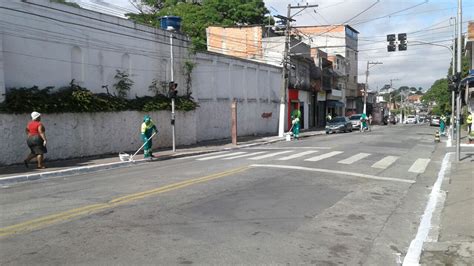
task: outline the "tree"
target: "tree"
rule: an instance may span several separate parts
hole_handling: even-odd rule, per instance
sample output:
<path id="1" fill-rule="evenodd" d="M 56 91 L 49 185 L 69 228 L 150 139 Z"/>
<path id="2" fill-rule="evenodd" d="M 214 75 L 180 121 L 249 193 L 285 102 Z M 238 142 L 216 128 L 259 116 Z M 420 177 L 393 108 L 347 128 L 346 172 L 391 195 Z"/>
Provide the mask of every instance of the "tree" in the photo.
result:
<path id="1" fill-rule="evenodd" d="M 422 98 L 422 102 L 426 104 L 430 105 L 430 103 L 435 102 L 436 104 L 432 111 L 433 114 L 439 114 L 437 115 L 448 113 L 451 111 L 451 94 L 448 88 L 448 80 L 445 78 L 436 80 L 429 90 L 426 92 Z"/>
<path id="2" fill-rule="evenodd" d="M 159 18 L 162 16 L 180 16 L 182 19 L 181 31 L 191 37 L 194 50 L 207 50 L 206 29 L 210 25 L 217 26 L 252 25 L 260 25 L 265 23 L 265 15 L 269 13 L 262 0 L 203 0 L 201 4 L 196 4 L 175 0 L 164 0 L 160 1 L 152 0 L 142 0 L 141 3 L 147 5 L 151 11 L 147 13 L 133 14 L 126 14 L 129 18 L 138 22 L 151 25 L 157 27 L 159 26 Z"/>

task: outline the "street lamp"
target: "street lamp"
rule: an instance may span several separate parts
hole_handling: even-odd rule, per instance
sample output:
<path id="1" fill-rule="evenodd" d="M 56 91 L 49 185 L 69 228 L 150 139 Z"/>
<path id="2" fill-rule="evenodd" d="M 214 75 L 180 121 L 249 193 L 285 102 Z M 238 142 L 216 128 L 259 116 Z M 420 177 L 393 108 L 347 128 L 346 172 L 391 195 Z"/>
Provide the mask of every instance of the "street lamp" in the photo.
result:
<path id="1" fill-rule="evenodd" d="M 176 89 L 174 83 L 174 67 L 173 46 L 173 33 L 176 29 L 172 26 L 167 26 L 167 30 L 170 34 L 170 71 L 171 79 L 170 84 L 173 84 L 173 88 Z M 175 138 L 176 140 L 175 133 L 175 98 L 173 94 L 171 97 L 171 109 L 172 107 L 171 113 L 171 117 L 172 137 L 172 149 L 174 153 L 176 151 L 175 144 Z"/>

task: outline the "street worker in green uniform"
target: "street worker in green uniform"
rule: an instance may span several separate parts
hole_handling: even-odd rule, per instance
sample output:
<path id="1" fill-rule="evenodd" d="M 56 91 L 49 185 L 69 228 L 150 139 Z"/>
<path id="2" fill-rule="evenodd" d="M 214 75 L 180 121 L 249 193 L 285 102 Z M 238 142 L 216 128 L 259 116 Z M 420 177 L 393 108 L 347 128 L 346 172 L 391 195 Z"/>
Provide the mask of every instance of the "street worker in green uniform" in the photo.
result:
<path id="1" fill-rule="evenodd" d="M 445 115 L 443 113 L 440 118 L 440 135 L 443 135 L 444 137 L 445 133 L 446 121 L 447 119 Z"/>
<path id="2" fill-rule="evenodd" d="M 360 130 L 361 132 L 365 130 L 368 130 L 369 129 L 367 121 L 368 121 L 368 118 L 366 114 L 364 112 L 361 116 L 360 120 L 361 122 Z"/>
<path id="3" fill-rule="evenodd" d="M 466 122 L 467 126 L 468 134 L 471 134 L 471 131 L 473 116 L 471 112 L 470 111 L 467 117 Z"/>
<path id="4" fill-rule="evenodd" d="M 300 129 L 300 125 L 301 113 L 299 109 L 294 109 L 291 115 L 292 123 L 292 132 L 295 139 L 298 139 L 299 137 Z"/>
<path id="5" fill-rule="evenodd" d="M 151 119 L 150 115 L 145 115 L 143 121 L 141 125 L 141 136 L 142 140 L 144 143 L 144 158 L 149 158 L 153 157 L 152 152 L 152 142 L 151 138 L 153 134 L 159 132 Z"/>

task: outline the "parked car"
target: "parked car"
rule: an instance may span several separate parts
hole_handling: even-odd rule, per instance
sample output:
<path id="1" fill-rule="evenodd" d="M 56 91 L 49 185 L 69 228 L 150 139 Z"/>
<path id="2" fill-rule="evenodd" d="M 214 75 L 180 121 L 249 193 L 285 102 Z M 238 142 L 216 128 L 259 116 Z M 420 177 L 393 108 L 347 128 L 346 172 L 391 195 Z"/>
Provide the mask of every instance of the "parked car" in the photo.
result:
<path id="1" fill-rule="evenodd" d="M 405 121 L 405 124 L 417 124 L 417 120 L 415 115 L 408 115 Z"/>
<path id="2" fill-rule="evenodd" d="M 440 124 L 440 116 L 434 115 L 432 116 L 431 117 L 430 122 L 430 126 L 439 126 Z"/>
<path id="3" fill-rule="evenodd" d="M 326 128 L 326 134 L 334 133 L 339 132 L 352 132 L 352 124 L 350 120 L 346 117 L 342 116 L 337 116 L 339 117 L 335 117 L 327 123 Z"/>
<path id="4" fill-rule="evenodd" d="M 425 123 L 427 121 L 427 117 L 424 115 L 420 115 L 419 118 L 419 122 L 421 123 Z"/>
<path id="5" fill-rule="evenodd" d="M 362 115 L 363 114 L 354 114 L 350 116 L 349 119 L 352 125 L 352 129 L 360 129 L 361 122 L 360 119 Z"/>
<path id="6" fill-rule="evenodd" d="M 394 125 L 397 123 L 397 119 L 396 116 L 392 115 L 389 115 L 388 118 L 388 123 L 390 123 Z"/>
<path id="7" fill-rule="evenodd" d="M 392 115 L 392 114 L 390 115 L 385 115 L 382 120 L 383 125 L 388 125 L 389 123 L 395 125 L 397 123 L 398 119 L 396 115 Z"/>

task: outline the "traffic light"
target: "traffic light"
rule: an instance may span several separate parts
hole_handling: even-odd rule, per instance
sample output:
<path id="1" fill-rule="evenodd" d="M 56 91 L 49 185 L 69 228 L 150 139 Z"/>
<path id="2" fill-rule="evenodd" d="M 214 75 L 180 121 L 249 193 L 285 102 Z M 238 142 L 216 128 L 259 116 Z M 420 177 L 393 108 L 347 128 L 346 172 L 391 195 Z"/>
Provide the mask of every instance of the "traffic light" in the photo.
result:
<path id="1" fill-rule="evenodd" d="M 174 82 L 170 82 L 169 85 L 169 91 L 168 93 L 170 98 L 176 98 L 177 96 L 177 92 L 178 94 L 177 88 L 178 84 Z"/>
<path id="2" fill-rule="evenodd" d="M 396 38 L 395 34 L 391 34 L 387 35 L 387 40 L 389 44 L 387 46 L 387 51 L 390 52 L 396 51 L 396 43 L 395 45 Z"/>
<path id="3" fill-rule="evenodd" d="M 448 87 L 450 91 L 452 91 L 457 92 L 459 88 L 459 84 L 461 80 L 461 72 L 460 74 L 459 72 L 454 75 L 452 75 L 448 76 Z"/>
<path id="4" fill-rule="evenodd" d="M 406 33 L 402 33 L 398 34 L 398 39 L 399 43 L 398 48 L 399 51 L 403 51 L 407 50 L 407 37 Z"/>

